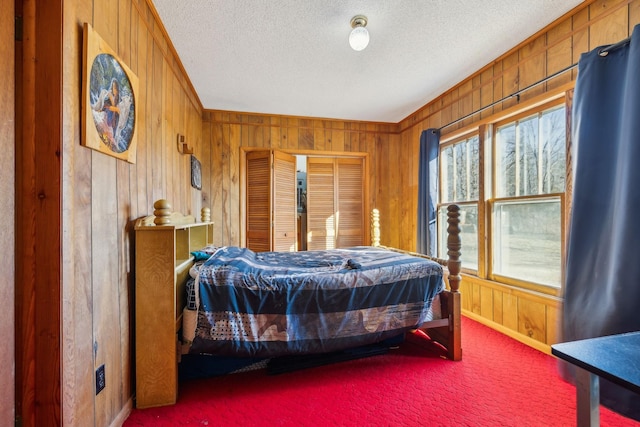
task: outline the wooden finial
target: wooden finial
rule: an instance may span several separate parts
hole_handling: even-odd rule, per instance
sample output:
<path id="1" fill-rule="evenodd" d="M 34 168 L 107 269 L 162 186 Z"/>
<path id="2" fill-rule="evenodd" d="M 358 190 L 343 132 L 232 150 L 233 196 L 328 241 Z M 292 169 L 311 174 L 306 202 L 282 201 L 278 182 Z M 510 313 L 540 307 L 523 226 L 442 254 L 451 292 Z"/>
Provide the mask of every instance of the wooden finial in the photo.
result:
<path id="1" fill-rule="evenodd" d="M 154 204 L 154 217 L 155 215 L 154 223 L 157 225 L 166 225 L 171 223 L 170 215 L 172 214 L 171 208 L 171 204 L 167 200 L 163 199 L 158 199 Z"/>
<path id="2" fill-rule="evenodd" d="M 380 246 L 380 221 L 379 223 L 380 215 L 378 209 L 373 209 L 371 213 L 371 242 L 372 246 Z"/>
<path id="3" fill-rule="evenodd" d="M 201 209 L 201 221 L 204 222 L 210 222 L 211 218 L 210 211 L 210 209 L 206 207 L 205 207 Z"/>
<path id="4" fill-rule="evenodd" d="M 461 254 L 460 250 L 461 248 L 460 229 L 459 225 L 460 217 L 460 209 L 458 205 L 452 204 L 447 207 L 447 218 L 448 225 L 447 230 L 448 234 L 447 243 L 448 254 L 449 284 L 452 292 L 458 292 L 461 279 L 460 273 L 461 267 L 461 263 L 460 258 Z"/>

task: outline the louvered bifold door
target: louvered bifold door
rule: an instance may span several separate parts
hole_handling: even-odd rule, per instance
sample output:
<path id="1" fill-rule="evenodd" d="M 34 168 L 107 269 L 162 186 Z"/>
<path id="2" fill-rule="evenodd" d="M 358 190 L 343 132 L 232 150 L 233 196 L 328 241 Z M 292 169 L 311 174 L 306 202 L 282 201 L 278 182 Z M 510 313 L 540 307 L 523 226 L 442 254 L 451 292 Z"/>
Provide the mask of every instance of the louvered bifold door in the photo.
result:
<path id="1" fill-rule="evenodd" d="M 246 193 L 247 197 L 246 202 L 246 247 L 256 252 L 269 251 L 271 247 L 271 188 L 271 154 L 269 150 L 247 152 L 246 159 L 247 182 Z"/>
<path id="2" fill-rule="evenodd" d="M 272 202 L 273 216 L 273 226 L 272 231 L 273 251 L 296 251 L 297 235 L 296 229 L 297 223 L 297 210 L 296 195 L 297 191 L 296 168 L 296 157 L 279 151 L 273 151 L 273 193 L 274 197 Z"/>
<path id="3" fill-rule="evenodd" d="M 340 248 L 363 245 L 364 241 L 364 193 L 363 189 L 364 175 L 363 159 L 359 158 L 339 158 L 335 160 L 336 168 L 336 194 L 337 208 L 336 212 L 337 224 L 337 230 L 336 247 Z"/>
<path id="4" fill-rule="evenodd" d="M 328 158 L 317 158 L 309 157 L 307 160 L 307 250 L 322 250 L 335 248 L 336 223 L 335 212 L 335 202 L 334 159 Z"/>

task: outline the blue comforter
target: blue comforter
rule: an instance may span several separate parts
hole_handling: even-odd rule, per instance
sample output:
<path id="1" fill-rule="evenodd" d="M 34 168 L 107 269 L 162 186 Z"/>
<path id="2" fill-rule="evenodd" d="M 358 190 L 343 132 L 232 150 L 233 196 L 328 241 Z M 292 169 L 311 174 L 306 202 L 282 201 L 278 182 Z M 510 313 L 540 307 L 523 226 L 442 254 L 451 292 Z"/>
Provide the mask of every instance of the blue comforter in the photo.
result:
<path id="1" fill-rule="evenodd" d="M 221 247 L 200 267 L 195 287 L 199 302 L 195 337 L 190 349 L 190 353 L 259 357 L 273 357 L 288 354 L 306 354 L 330 352 L 378 342 L 400 334 L 432 318 L 431 306 L 434 297 L 444 289 L 442 266 L 432 261 L 378 248 L 368 247 L 300 252 L 270 252 L 256 253 L 246 248 Z"/>

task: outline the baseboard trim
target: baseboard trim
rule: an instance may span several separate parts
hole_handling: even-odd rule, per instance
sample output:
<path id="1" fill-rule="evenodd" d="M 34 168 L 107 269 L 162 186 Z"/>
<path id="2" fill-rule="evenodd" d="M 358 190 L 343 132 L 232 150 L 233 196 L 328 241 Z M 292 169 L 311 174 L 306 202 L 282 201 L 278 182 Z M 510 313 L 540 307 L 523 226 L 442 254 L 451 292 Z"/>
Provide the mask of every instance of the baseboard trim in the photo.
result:
<path id="1" fill-rule="evenodd" d="M 540 342 L 520 333 L 506 327 L 467 310 L 462 310 L 462 315 L 467 317 L 514 339 L 526 345 L 551 356 L 551 349 L 550 345 Z"/>
<path id="2" fill-rule="evenodd" d="M 112 427 L 121 427 L 124 423 L 131 413 L 133 408 L 133 397 L 131 397 L 126 403 L 119 413 L 109 426 Z"/>

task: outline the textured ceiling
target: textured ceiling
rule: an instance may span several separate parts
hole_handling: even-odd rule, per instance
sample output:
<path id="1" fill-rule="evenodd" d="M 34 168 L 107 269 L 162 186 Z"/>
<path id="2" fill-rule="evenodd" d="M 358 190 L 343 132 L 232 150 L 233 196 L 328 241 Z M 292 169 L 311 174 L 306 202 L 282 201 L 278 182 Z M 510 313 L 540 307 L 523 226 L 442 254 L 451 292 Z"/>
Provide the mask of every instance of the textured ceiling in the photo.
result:
<path id="1" fill-rule="evenodd" d="M 579 4 L 581 0 L 244 0 L 152 0 L 204 108 L 233 111 L 397 123 L 474 72 L 478 70 Z M 348 43 L 351 17 L 362 13 L 369 19 L 370 45 L 361 52 L 352 51 Z"/>

